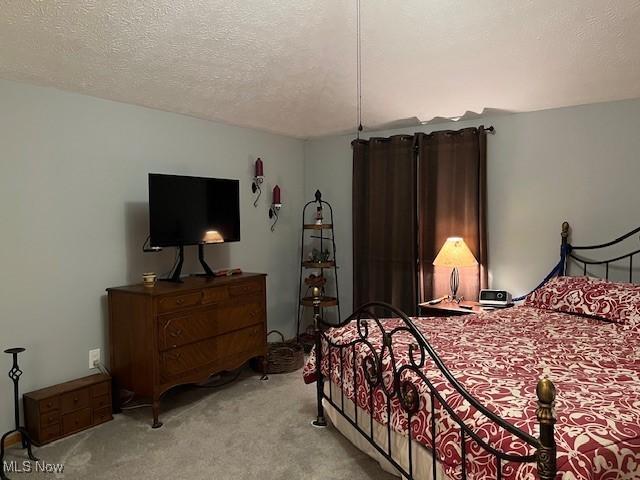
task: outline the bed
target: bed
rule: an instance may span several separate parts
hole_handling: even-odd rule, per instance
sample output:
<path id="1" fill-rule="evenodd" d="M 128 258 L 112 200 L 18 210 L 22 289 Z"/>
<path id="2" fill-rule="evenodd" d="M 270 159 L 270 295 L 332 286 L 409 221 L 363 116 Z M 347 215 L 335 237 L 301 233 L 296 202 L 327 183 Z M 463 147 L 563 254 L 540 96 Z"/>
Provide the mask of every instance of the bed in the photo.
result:
<path id="1" fill-rule="evenodd" d="M 340 325 L 323 330 L 321 317 L 315 314 L 317 343 L 303 371 L 305 382 L 316 382 L 318 402 L 317 426 L 327 425 L 325 416 L 356 445 L 378 460 L 385 469 L 411 480 L 436 479 L 586 479 L 599 480 L 640 478 L 640 347 L 640 287 L 633 285 L 633 258 L 640 250 L 601 261 L 587 260 L 579 255 L 580 250 L 605 248 L 622 243 L 640 229 L 601 245 L 573 246 L 568 241 L 568 224 L 563 225 L 560 261 L 552 273 L 554 277 L 529 295 L 522 306 L 464 317 L 411 319 L 393 307 L 378 302 L 362 306 Z M 610 263 L 628 261 L 629 283 L 608 282 Z M 583 276 L 573 278 L 566 275 L 568 262 L 580 262 Z M 602 265 L 605 279 L 586 277 L 588 265 Z"/>

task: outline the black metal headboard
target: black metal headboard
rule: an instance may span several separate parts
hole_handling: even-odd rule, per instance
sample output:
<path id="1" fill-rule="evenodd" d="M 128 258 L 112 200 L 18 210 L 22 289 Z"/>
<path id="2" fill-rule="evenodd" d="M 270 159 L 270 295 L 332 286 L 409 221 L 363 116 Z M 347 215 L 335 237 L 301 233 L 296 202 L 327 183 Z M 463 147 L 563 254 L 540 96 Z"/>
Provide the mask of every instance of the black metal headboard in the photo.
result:
<path id="1" fill-rule="evenodd" d="M 609 281 L 609 272 L 611 263 L 622 262 L 628 258 L 628 265 L 624 267 L 625 271 L 628 267 L 628 281 L 633 284 L 633 270 L 634 268 L 633 259 L 635 255 L 640 254 L 640 248 L 622 255 L 618 255 L 604 260 L 591 260 L 575 253 L 578 251 L 590 251 L 602 249 L 617 245 L 634 235 L 640 233 L 640 227 L 633 230 L 611 241 L 602 244 L 577 246 L 569 243 L 569 223 L 565 221 L 562 225 L 562 234 L 561 255 L 560 262 L 557 267 L 558 275 L 567 275 L 568 263 L 571 260 L 582 266 L 582 271 L 583 275 L 587 275 L 587 267 L 596 265 L 604 267 L 604 278 Z"/>

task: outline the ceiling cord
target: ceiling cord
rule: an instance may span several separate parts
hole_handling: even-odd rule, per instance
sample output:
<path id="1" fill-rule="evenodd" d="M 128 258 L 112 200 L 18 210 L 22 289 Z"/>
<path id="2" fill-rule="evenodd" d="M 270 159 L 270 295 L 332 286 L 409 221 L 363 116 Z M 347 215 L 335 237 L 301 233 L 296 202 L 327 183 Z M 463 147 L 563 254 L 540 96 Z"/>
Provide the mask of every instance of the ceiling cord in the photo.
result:
<path id="1" fill-rule="evenodd" d="M 362 73 L 361 38 L 361 9 L 360 0 L 356 0 L 357 12 L 357 66 L 357 125 L 357 139 L 360 139 L 360 134 L 363 130 L 362 121 Z"/>

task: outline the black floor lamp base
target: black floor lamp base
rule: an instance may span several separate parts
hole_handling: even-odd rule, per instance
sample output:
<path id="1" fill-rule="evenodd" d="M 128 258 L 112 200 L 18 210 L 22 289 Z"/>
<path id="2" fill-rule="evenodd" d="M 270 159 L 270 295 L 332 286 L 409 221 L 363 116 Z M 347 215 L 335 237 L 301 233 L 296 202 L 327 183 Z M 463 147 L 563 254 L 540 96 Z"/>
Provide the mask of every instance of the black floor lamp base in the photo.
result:
<path id="1" fill-rule="evenodd" d="M 14 410 L 15 428 L 5 433 L 0 440 L 0 480 L 9 480 L 5 473 L 5 464 L 4 460 L 5 454 L 5 442 L 8 437 L 15 433 L 19 433 L 21 437 L 22 449 L 26 448 L 30 460 L 34 461 L 38 461 L 32 451 L 32 442 L 30 437 L 25 428 L 20 426 L 19 420 L 19 389 L 18 387 L 19 379 L 23 372 L 19 369 L 17 358 L 18 354 L 25 351 L 22 347 L 6 349 L 5 353 L 13 355 L 13 364 L 8 374 L 14 385 Z"/>

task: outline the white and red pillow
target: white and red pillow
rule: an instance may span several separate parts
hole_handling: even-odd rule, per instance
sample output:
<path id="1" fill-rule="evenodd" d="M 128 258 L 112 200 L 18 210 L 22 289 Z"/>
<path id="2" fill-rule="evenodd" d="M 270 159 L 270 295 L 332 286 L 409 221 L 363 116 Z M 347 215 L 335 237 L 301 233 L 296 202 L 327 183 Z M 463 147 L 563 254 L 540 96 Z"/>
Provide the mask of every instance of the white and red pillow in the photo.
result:
<path id="1" fill-rule="evenodd" d="M 587 277 L 577 277 L 562 276 L 553 278 L 544 285 L 527 296 L 523 305 L 544 309 L 568 313 L 592 316 L 623 325 L 625 329 L 640 329 L 640 285 L 609 281 Z"/>

